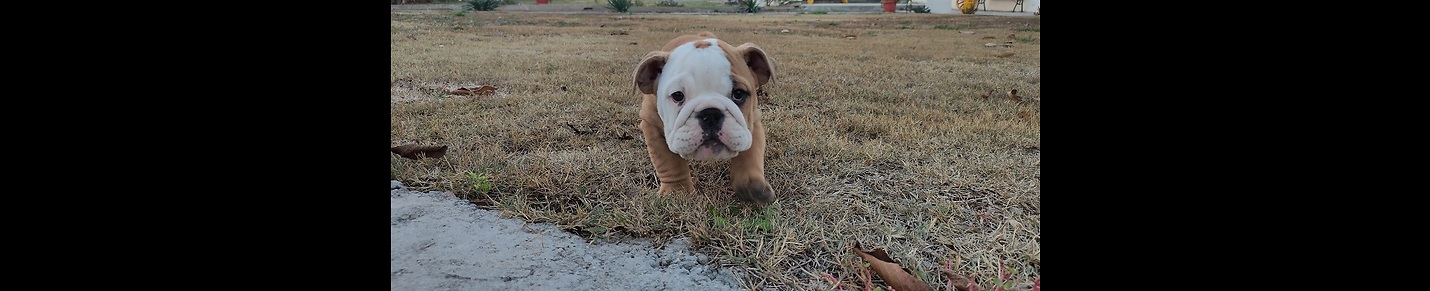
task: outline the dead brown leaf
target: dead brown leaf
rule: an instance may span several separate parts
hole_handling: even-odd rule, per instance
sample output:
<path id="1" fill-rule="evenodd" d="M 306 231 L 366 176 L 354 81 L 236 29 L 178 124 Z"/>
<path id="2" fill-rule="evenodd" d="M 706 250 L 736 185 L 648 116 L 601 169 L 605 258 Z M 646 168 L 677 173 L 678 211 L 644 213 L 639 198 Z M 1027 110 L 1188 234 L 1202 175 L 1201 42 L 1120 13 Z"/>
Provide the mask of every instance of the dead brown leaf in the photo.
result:
<path id="1" fill-rule="evenodd" d="M 1032 121 L 1032 116 L 1029 112 L 1025 111 L 1018 111 L 1018 116 L 1022 119 L 1026 121 Z"/>
<path id="2" fill-rule="evenodd" d="M 497 88 L 493 86 L 489 85 L 482 85 L 481 87 L 473 88 L 459 88 L 451 91 L 450 93 L 456 95 L 492 95 Z"/>
<path id="3" fill-rule="evenodd" d="M 391 148 L 391 152 L 395 153 L 403 157 L 416 160 L 419 160 L 424 157 L 431 158 L 441 158 L 445 155 L 448 148 L 446 145 L 438 146 L 406 145 Z"/>
<path id="4" fill-rule="evenodd" d="M 1025 146 L 1024 145 L 1024 149 L 1029 152 L 1036 151 L 1040 151 L 1040 143 L 1039 143 L 1031 145 Z"/>
<path id="5" fill-rule="evenodd" d="M 892 289 L 902 291 L 917 291 L 932 290 L 926 283 L 921 281 L 905 270 L 888 255 L 884 249 L 876 249 L 870 252 L 864 252 L 859 243 L 855 241 L 852 251 L 857 255 L 870 264 L 870 268 L 882 278 Z"/>
<path id="6" fill-rule="evenodd" d="M 1023 101 L 1022 97 L 1018 96 L 1017 93 L 1017 89 L 1011 89 L 1008 93 L 1009 97 L 1013 100 L 1018 102 L 1022 102 Z"/>
<path id="7" fill-rule="evenodd" d="M 949 285 L 953 286 L 956 291 L 981 291 L 981 288 L 971 279 L 962 275 L 955 273 L 951 270 L 947 269 L 942 269 L 941 272 L 947 279 Z"/>

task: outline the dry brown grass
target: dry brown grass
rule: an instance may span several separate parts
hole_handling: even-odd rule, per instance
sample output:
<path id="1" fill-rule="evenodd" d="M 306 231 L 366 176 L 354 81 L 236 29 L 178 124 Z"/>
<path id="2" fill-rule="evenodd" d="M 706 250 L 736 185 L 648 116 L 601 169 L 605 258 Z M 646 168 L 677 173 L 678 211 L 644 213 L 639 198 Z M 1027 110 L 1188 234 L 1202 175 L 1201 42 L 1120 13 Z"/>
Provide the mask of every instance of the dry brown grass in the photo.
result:
<path id="1" fill-rule="evenodd" d="M 451 13 L 394 13 L 391 18 L 391 145 L 415 144 L 450 145 L 445 158 L 416 161 L 392 155 L 392 175 L 415 187 L 452 191 L 481 202 L 492 201 L 505 213 L 531 221 L 555 223 L 594 239 L 691 237 L 696 248 L 749 270 L 747 289 L 829 289 L 828 273 L 852 289 L 863 273 L 849 247 L 854 240 L 869 248 L 882 248 L 931 285 L 942 290 L 946 280 L 937 274 L 940 265 L 951 261 L 960 273 L 974 274 L 978 283 L 991 291 L 1001 261 L 1020 285 L 1037 276 L 1040 263 L 1040 35 L 1038 18 L 953 15 L 571 15 L 489 12 L 456 16 Z M 756 42 L 778 61 L 775 82 L 765 88 L 771 97 L 761 103 L 768 132 L 767 173 L 778 200 L 766 209 L 750 208 L 718 190 L 729 183 L 724 163 L 694 163 L 700 195 L 660 196 L 637 124 L 638 102 L 629 78 L 638 59 L 676 35 L 708 30 L 733 43 Z M 499 88 L 494 96 L 454 96 L 437 93 L 442 88 L 470 87 L 489 83 Z M 487 176 L 491 191 L 474 190 L 469 173 Z M 1006 95 L 1013 88 L 1025 101 L 1014 101 Z M 1011 47 L 983 45 L 1012 41 Z M 990 99 L 979 95 L 994 88 Z"/>

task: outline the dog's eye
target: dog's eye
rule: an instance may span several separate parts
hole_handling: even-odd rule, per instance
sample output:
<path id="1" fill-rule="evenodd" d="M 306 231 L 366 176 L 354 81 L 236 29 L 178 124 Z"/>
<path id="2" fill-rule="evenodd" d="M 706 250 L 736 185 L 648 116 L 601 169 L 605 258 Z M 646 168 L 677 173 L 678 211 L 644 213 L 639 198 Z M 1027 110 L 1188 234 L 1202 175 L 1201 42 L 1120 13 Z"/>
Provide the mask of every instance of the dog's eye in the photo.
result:
<path id="1" fill-rule="evenodd" d="M 684 97 L 684 96 L 683 92 L 678 91 L 671 94 L 671 97 L 674 101 L 679 102 L 683 101 Z"/>
<path id="2" fill-rule="evenodd" d="M 734 101 L 739 102 L 745 100 L 748 96 L 748 92 L 742 89 L 736 89 L 731 93 L 731 97 Z"/>

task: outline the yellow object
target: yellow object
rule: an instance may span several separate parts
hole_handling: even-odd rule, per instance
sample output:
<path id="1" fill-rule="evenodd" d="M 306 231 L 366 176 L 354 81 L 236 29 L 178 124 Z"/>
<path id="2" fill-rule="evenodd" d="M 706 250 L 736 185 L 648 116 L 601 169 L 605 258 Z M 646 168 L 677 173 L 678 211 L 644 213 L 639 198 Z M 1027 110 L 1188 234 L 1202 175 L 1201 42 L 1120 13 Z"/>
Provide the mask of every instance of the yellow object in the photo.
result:
<path id="1" fill-rule="evenodd" d="M 978 2 L 977 0 L 958 0 L 957 5 L 960 11 L 964 14 L 973 14 L 976 9 Z"/>

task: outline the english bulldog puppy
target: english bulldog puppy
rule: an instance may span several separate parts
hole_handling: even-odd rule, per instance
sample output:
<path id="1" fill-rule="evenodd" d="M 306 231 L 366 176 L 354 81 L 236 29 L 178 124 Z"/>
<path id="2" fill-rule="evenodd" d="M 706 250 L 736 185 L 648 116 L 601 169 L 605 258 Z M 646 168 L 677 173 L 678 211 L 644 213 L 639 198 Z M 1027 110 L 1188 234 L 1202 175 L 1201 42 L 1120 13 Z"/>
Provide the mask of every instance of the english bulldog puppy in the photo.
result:
<path id="1" fill-rule="evenodd" d="M 634 85 L 641 93 L 643 99 L 639 115 L 646 146 L 660 184 L 658 192 L 662 194 L 693 191 L 695 182 L 688 164 L 690 160 L 728 160 L 731 180 L 730 188 L 739 199 L 763 206 L 773 202 L 774 194 L 764 174 L 765 131 L 761 123 L 761 114 L 755 93 L 773 77 L 773 62 L 766 52 L 752 43 L 733 46 L 709 32 L 702 32 L 696 35 L 682 35 L 668 42 L 661 50 L 648 53 L 637 66 L 634 73 Z"/>

